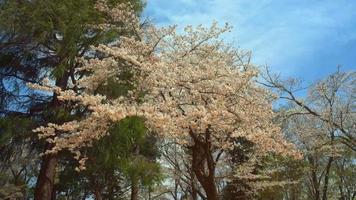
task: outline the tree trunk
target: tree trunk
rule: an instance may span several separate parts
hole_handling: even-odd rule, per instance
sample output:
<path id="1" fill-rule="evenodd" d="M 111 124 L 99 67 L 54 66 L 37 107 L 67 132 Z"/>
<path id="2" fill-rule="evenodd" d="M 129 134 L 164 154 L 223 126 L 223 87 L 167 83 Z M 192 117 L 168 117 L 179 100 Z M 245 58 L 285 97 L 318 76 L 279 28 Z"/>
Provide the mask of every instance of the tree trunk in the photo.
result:
<path id="1" fill-rule="evenodd" d="M 315 160 L 312 156 L 308 156 L 308 161 L 311 166 L 312 166 L 311 174 L 311 196 L 312 196 L 314 200 L 320 200 L 320 192 L 319 188 L 320 186 L 317 175 L 316 168 L 317 166 Z"/>
<path id="2" fill-rule="evenodd" d="M 138 200 L 139 189 L 139 185 L 137 180 L 133 180 L 132 182 L 131 191 L 131 200 Z"/>
<path id="3" fill-rule="evenodd" d="M 207 200 L 217 200 L 219 199 L 217 190 L 216 186 L 215 181 L 214 179 L 210 179 L 210 178 L 205 182 L 203 187 L 205 192 L 207 196 Z"/>
<path id="4" fill-rule="evenodd" d="M 35 200 L 49 200 L 53 199 L 53 196 L 55 196 L 54 192 L 54 183 L 56 172 L 56 168 L 58 160 L 57 155 L 55 154 L 49 154 L 44 156 L 43 156 L 41 165 L 40 174 L 39 174 L 36 186 L 35 195 Z M 45 151 L 53 147 L 51 146 L 53 145 L 48 144 L 47 143 L 45 150 Z"/>
<path id="5" fill-rule="evenodd" d="M 137 175 L 133 175 L 131 178 L 131 200 L 138 200 L 139 188 L 139 177 Z M 135 145 L 135 146 L 133 150 L 133 154 L 134 156 L 138 156 L 140 152 L 140 148 L 139 145 Z"/>
<path id="6" fill-rule="evenodd" d="M 193 170 L 193 168 L 190 174 L 191 180 L 191 198 L 192 200 L 196 200 L 198 199 L 198 195 L 196 185 L 196 181 L 195 176 Z"/>
<path id="7" fill-rule="evenodd" d="M 329 157 L 328 162 L 326 167 L 326 171 L 324 179 L 324 183 L 323 190 L 322 200 L 327 200 L 327 193 L 329 180 L 329 176 L 331 165 L 333 161 L 333 157 Z"/>
<path id="8" fill-rule="evenodd" d="M 56 185 L 55 183 L 52 189 L 52 195 L 51 200 L 56 200 Z"/>
<path id="9" fill-rule="evenodd" d="M 95 198 L 97 200 L 103 200 L 100 189 L 98 188 L 100 187 L 96 187 L 94 192 Z"/>
<path id="10" fill-rule="evenodd" d="M 58 161 L 58 155 L 56 154 L 49 154 L 44 156 L 43 155 L 41 166 L 40 173 L 37 180 L 35 192 L 35 200 L 48 200 L 55 199 L 54 181 L 56 172 L 56 168 Z M 66 89 L 69 76 L 69 72 L 66 72 L 62 78 L 58 78 L 55 85 L 63 90 L 65 90 Z M 61 106 L 61 102 L 57 99 L 57 94 L 54 94 L 52 102 L 52 108 L 56 108 Z M 53 148 L 54 146 L 53 144 L 46 142 L 44 152 Z"/>
<path id="11" fill-rule="evenodd" d="M 215 180 L 215 168 L 216 164 L 212 154 L 213 154 L 212 150 L 211 143 L 210 133 L 208 128 L 205 133 L 205 138 L 197 136 L 192 132 L 190 132 L 190 136 L 194 139 L 194 145 L 191 147 L 192 151 L 192 168 L 198 180 L 202 186 L 206 194 L 208 200 L 217 200 L 219 199 L 216 185 Z"/>
<path id="12" fill-rule="evenodd" d="M 339 189 L 340 195 L 340 197 L 341 195 L 340 200 L 346 200 L 343 190 L 341 185 L 339 185 L 338 187 Z"/>

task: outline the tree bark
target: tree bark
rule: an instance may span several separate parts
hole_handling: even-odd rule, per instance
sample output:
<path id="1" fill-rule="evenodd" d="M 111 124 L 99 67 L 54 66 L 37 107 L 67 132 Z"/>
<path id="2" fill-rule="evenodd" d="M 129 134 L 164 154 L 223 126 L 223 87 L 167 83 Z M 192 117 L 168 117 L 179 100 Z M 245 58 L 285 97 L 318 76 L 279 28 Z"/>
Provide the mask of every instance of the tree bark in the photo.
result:
<path id="1" fill-rule="evenodd" d="M 132 182 L 131 191 L 131 200 L 138 200 L 139 189 L 139 185 L 137 180 L 133 180 Z"/>
<path id="2" fill-rule="evenodd" d="M 58 160 L 57 155 L 55 154 L 49 154 L 44 156 L 43 156 L 41 165 L 40 174 L 39 174 L 36 186 L 35 195 L 35 200 L 49 200 L 53 199 L 53 196 L 55 196 L 54 192 L 54 181 L 56 173 L 56 168 Z M 48 144 L 47 143 L 45 150 L 48 150 L 52 148 L 52 145 Z"/>
<path id="3" fill-rule="evenodd" d="M 314 200 L 320 200 L 320 192 L 319 188 L 320 186 L 317 175 L 316 169 L 317 165 L 314 158 L 312 156 L 308 156 L 308 161 L 309 163 L 312 167 L 312 169 L 310 173 L 311 179 L 311 188 L 312 186 L 310 193 L 311 191 L 311 196 L 312 196 Z"/>
<path id="4" fill-rule="evenodd" d="M 326 171 L 324 179 L 324 183 L 323 190 L 322 200 L 327 200 L 327 193 L 329 180 L 329 176 L 331 165 L 333 161 L 333 157 L 329 157 L 328 162 L 326 167 Z"/>
<path id="5" fill-rule="evenodd" d="M 192 200 L 196 200 L 198 199 L 198 195 L 196 185 L 196 181 L 195 176 L 193 170 L 193 168 L 191 174 L 190 172 L 191 178 L 191 198 Z"/>
<path id="6" fill-rule="evenodd" d="M 57 164 L 58 162 L 58 155 L 56 154 L 49 154 L 44 156 L 43 155 L 41 166 L 40 173 L 37 180 L 35 192 L 35 200 L 48 200 L 55 199 L 55 195 L 54 184 Z M 67 71 L 63 76 L 63 77 L 57 79 L 55 85 L 59 87 L 63 90 L 65 90 L 67 86 L 67 84 L 69 77 L 69 71 Z M 53 96 L 52 105 L 53 108 L 57 108 L 61 106 L 62 103 L 58 100 L 57 95 L 58 94 L 54 94 Z M 44 152 L 53 148 L 54 144 L 46 142 L 44 150 Z"/>
<path id="7" fill-rule="evenodd" d="M 95 198 L 97 200 L 103 200 L 100 189 L 98 188 L 100 187 L 96 187 L 94 192 Z"/>
<path id="8" fill-rule="evenodd" d="M 205 182 L 203 187 L 205 192 L 207 196 L 207 200 L 217 200 L 219 199 L 217 190 L 216 186 L 215 181 L 214 179 L 210 179 L 210 178 L 206 181 Z"/>
<path id="9" fill-rule="evenodd" d="M 131 178 L 131 200 L 138 200 L 139 188 L 139 179 L 137 175 L 133 175 Z M 137 145 L 136 144 L 133 150 L 133 155 L 138 156 L 140 152 L 140 147 Z"/>
<path id="10" fill-rule="evenodd" d="M 195 135 L 195 133 L 189 132 L 194 141 L 194 145 L 192 147 L 192 168 L 198 180 L 202 186 L 206 194 L 208 200 L 217 200 L 219 199 L 216 185 L 215 180 L 215 168 L 216 164 L 214 159 L 213 159 L 210 135 L 209 129 L 207 129 L 205 133 L 205 137 L 200 137 Z"/>

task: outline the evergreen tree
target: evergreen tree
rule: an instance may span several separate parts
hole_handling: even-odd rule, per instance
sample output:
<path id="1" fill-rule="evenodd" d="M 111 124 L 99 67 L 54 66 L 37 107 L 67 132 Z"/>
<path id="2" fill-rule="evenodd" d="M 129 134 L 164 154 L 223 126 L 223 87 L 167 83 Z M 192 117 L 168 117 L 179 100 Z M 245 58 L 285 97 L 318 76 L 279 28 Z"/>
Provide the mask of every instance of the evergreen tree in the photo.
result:
<path id="1" fill-rule="evenodd" d="M 86 164 L 86 170 L 78 172 L 74 170 L 77 165 L 76 161 L 67 156 L 68 160 L 63 160 L 63 168 L 60 173 L 58 184 L 56 186 L 58 197 L 68 197 L 82 199 L 86 196 L 92 195 L 99 199 L 107 199 L 112 200 L 117 199 L 121 199 L 125 197 L 125 191 L 131 188 L 131 199 L 138 199 L 138 193 L 141 187 L 153 187 L 160 179 L 160 169 L 159 165 L 156 161 L 159 155 L 155 137 L 147 131 L 142 120 L 138 116 L 125 119 L 118 123 L 113 125 L 109 135 L 96 142 L 93 147 L 83 149 L 83 153 L 88 157 Z"/>
<path id="2" fill-rule="evenodd" d="M 27 119 L 31 119 L 37 126 L 49 123 L 61 123 L 73 119 L 70 105 L 61 103 L 54 94 L 34 92 L 25 85 L 29 83 L 40 83 L 44 78 L 48 79 L 61 89 L 66 89 L 76 81 L 74 71 L 79 65 L 75 58 L 87 54 L 91 45 L 100 43 L 111 42 L 121 34 L 134 34 L 124 29 L 113 29 L 104 31 L 92 27 L 97 24 L 111 19 L 103 13 L 98 11 L 95 7 L 96 0 L 44 0 L 27 1 L 23 0 L 11 1 L 6 0 L 1 2 L 0 9 L 0 18 L 5 20 L 0 21 L 0 97 L 1 117 L 11 124 L 12 120 L 9 116 L 15 115 Z M 58 154 L 49 154 L 42 157 L 40 172 L 37 181 L 35 199 L 46 199 L 55 198 L 53 188 L 58 160 Z M 138 16 L 144 5 L 140 0 L 126 0 L 120 1 L 112 0 L 108 2 L 111 7 L 123 2 L 131 2 Z M 53 146 L 49 142 L 41 145 L 44 152 Z M 2 136 L 10 141 L 15 135 Z M 32 143 L 35 138 L 31 138 Z"/>

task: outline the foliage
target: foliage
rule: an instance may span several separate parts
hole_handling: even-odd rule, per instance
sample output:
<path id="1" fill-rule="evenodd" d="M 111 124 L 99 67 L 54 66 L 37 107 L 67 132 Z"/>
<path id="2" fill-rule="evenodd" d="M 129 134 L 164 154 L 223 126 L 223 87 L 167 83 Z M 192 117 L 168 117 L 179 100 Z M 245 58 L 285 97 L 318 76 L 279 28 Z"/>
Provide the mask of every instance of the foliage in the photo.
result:
<path id="1" fill-rule="evenodd" d="M 98 199 L 125 199 L 131 194 L 131 199 L 144 198 L 146 192 L 149 199 L 165 197 L 215 200 L 221 197 L 225 199 L 309 199 L 320 200 L 335 199 L 350 200 L 355 198 L 355 114 L 354 110 L 355 74 L 338 71 L 312 85 L 304 98 L 295 94 L 299 89 L 299 82 L 294 79 L 284 81 L 268 72 L 261 77 L 266 81 L 259 85 L 259 71 L 251 62 L 250 53 L 230 46 L 221 39 L 221 35 L 232 28 L 227 25 L 221 28 L 215 23 L 209 28 L 188 26 L 182 31 L 177 31 L 175 27 L 158 28 L 150 24 L 141 25 L 139 17 L 145 4 L 139 0 L 19 0 L 15 1 L 4 0 L 0 4 L 0 32 L 0 151 L 1 159 L 0 198 L 18 198 L 10 195 L 33 196 L 33 181 L 40 171 L 37 181 L 37 189 L 44 185 L 47 197 L 37 190 L 35 198 L 82 199 L 94 197 Z M 290 104 L 276 111 L 272 110 L 272 103 L 276 99 L 271 89 Z M 41 168 L 37 161 L 42 158 Z"/>
<path id="2" fill-rule="evenodd" d="M 94 146 L 83 150 L 88 158 L 86 166 L 86 170 L 78 172 L 74 170 L 76 164 L 75 160 L 69 159 L 62 162 L 63 170 L 61 170 L 58 182 L 56 186 L 59 197 L 69 196 L 73 197 L 77 194 L 77 198 L 83 198 L 84 195 L 94 194 L 95 189 L 99 189 L 105 199 L 117 199 L 125 197 L 125 188 L 129 187 L 133 180 L 140 180 L 143 187 L 152 187 L 161 180 L 160 167 L 156 161 L 159 156 L 156 145 L 156 139 L 148 133 L 142 120 L 138 117 L 129 117 L 111 126 L 109 135 L 102 138 L 94 144 Z"/>

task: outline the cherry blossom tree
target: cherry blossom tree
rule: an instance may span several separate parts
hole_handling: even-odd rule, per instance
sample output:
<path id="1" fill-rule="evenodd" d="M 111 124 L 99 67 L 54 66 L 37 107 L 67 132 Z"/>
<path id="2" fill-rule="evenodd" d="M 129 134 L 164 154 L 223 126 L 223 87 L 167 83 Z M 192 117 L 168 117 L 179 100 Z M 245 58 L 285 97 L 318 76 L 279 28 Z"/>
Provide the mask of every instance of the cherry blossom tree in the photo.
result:
<path id="1" fill-rule="evenodd" d="M 355 151 L 355 117 L 354 106 L 355 98 L 354 94 L 355 90 L 355 72 L 342 72 L 340 68 L 335 72 L 331 74 L 326 78 L 316 82 L 309 87 L 303 88 L 299 80 L 291 79 L 285 81 L 267 71 L 264 77 L 265 81 L 264 85 L 277 90 L 282 98 L 286 100 L 289 104 L 289 109 L 281 109 L 280 118 L 285 121 L 285 130 L 292 138 L 303 153 L 309 169 L 305 179 L 305 184 L 307 188 L 306 193 L 308 199 L 323 200 L 330 198 L 345 198 L 342 187 L 335 189 L 332 176 L 334 170 L 336 171 L 341 162 L 347 160 L 348 155 L 354 155 Z M 298 92 L 308 88 L 306 97 L 301 97 Z"/>
<path id="2" fill-rule="evenodd" d="M 103 55 L 101 59 L 96 58 L 90 59 L 80 58 L 83 66 L 77 69 L 78 78 L 73 89 L 63 90 L 48 83 L 41 85 L 30 85 L 34 88 L 56 93 L 59 100 L 72 103 L 91 111 L 84 119 L 60 124 L 49 124 L 44 127 L 40 127 L 35 130 L 41 138 L 45 138 L 55 146 L 45 154 L 55 153 L 63 149 L 68 149 L 74 153 L 80 164 L 78 170 L 85 169 L 85 155 L 81 155 L 79 149 L 83 146 L 91 146 L 92 142 L 106 135 L 111 123 L 119 121 L 129 116 L 141 116 L 145 118 L 146 126 L 162 137 L 173 138 L 180 144 L 188 147 L 191 153 L 191 164 L 194 173 L 205 192 L 208 200 L 218 199 L 218 191 L 216 185 L 216 168 L 219 164 L 220 159 L 225 159 L 224 152 L 239 144 L 234 143 L 236 138 L 244 138 L 254 143 L 254 154 L 252 162 L 269 152 L 292 156 L 299 156 L 292 145 L 285 140 L 277 124 L 273 123 L 274 114 L 272 110 L 272 102 L 275 98 L 269 91 L 257 85 L 255 81 L 259 71 L 250 63 L 250 53 L 238 50 L 224 43 L 220 36 L 232 28 L 227 25 L 221 28 L 215 22 L 209 29 L 199 26 L 195 28 L 187 26 L 182 34 L 173 27 L 158 29 L 152 26 L 142 29 L 129 17 L 127 25 L 136 30 L 137 35 L 130 37 L 121 37 L 115 44 L 94 46 L 92 50 Z M 127 80 L 134 88 L 128 95 L 113 99 L 109 99 L 102 95 L 97 94 L 96 89 L 110 78 L 117 78 L 125 69 L 129 69 L 133 76 L 131 80 Z M 237 171 L 239 176 L 247 176 L 251 175 L 247 167 Z M 121 17 L 126 15 L 117 11 L 107 11 L 114 17 L 118 17 L 125 22 Z M 99 8 L 106 10 L 104 6 Z"/>

